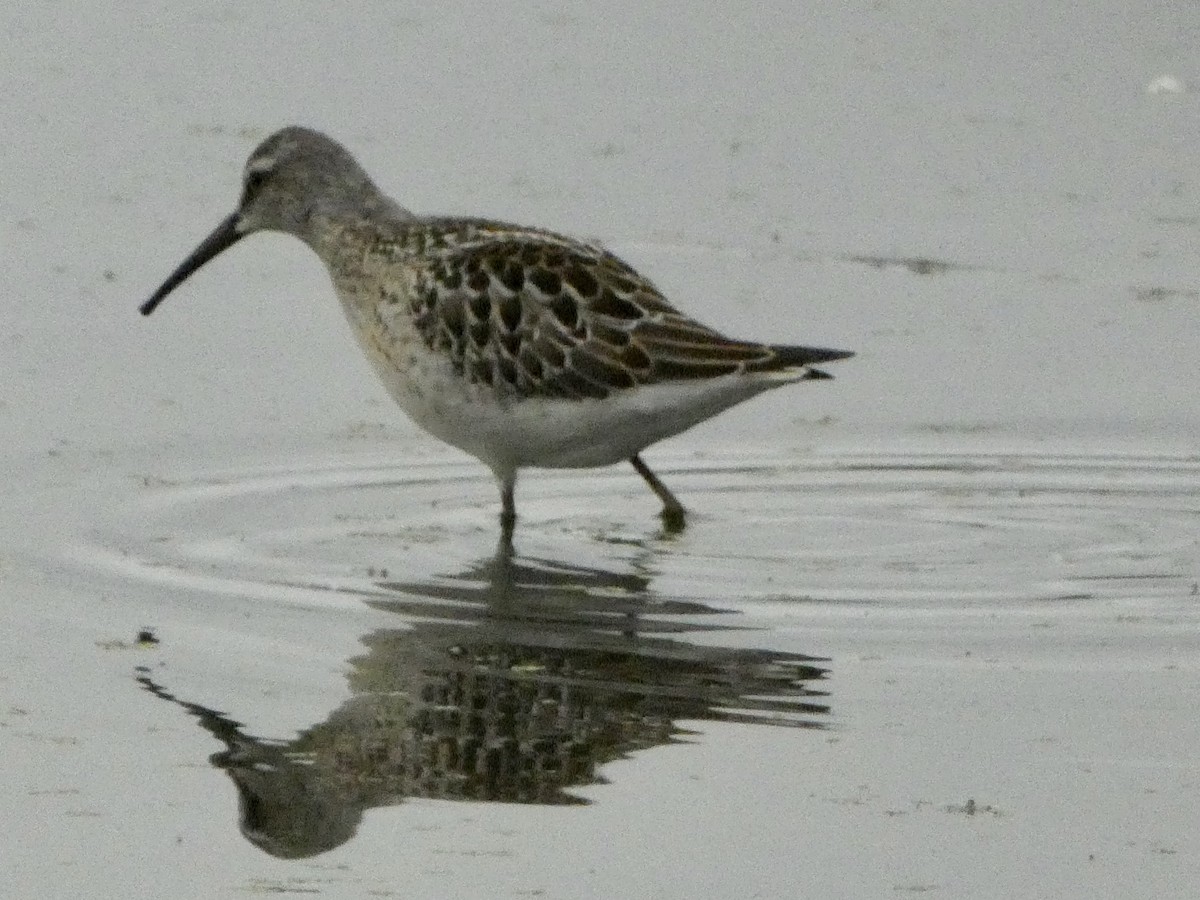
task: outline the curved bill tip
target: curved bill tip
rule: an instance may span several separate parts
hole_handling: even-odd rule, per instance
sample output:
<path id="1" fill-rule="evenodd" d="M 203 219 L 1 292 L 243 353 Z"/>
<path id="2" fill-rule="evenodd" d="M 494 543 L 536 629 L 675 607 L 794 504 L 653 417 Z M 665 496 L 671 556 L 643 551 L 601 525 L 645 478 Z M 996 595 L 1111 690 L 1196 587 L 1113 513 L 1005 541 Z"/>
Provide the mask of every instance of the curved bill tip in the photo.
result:
<path id="1" fill-rule="evenodd" d="M 139 306 L 139 312 L 145 316 L 150 315 L 165 298 L 197 270 L 220 253 L 241 239 L 245 235 L 238 229 L 239 214 L 235 212 L 222 221 L 168 277 L 149 299 Z"/>

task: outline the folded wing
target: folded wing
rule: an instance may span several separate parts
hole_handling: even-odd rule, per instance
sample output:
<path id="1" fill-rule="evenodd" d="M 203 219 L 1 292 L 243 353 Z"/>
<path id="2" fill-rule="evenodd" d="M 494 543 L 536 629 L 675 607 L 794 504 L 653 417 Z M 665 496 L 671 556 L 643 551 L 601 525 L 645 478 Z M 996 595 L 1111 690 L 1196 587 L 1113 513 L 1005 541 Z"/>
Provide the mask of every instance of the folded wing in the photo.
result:
<path id="1" fill-rule="evenodd" d="M 605 249 L 554 234 L 480 221 L 476 232 L 446 243 L 438 252 L 429 254 L 411 296 L 412 310 L 419 331 L 429 348 L 445 353 L 461 376 L 514 397 L 598 398 L 641 385 L 743 373 L 748 375 L 782 373 L 853 355 L 843 351 L 732 340 L 680 313 L 650 282 Z M 823 373 L 796 371 L 795 377 L 821 377 Z"/>

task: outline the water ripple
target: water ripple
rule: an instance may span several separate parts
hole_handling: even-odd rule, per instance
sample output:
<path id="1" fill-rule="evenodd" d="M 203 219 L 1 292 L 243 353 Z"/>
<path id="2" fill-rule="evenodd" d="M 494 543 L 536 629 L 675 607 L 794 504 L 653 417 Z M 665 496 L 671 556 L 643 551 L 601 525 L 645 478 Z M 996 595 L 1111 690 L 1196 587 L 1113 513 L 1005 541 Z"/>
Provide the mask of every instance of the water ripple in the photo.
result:
<path id="1" fill-rule="evenodd" d="M 910 609 L 956 607 L 1010 608 L 1065 601 L 1139 604 L 1190 597 L 1196 589 L 1200 508 L 1200 461 L 1185 457 L 948 454 L 757 458 L 736 466 L 708 466 L 692 461 L 663 468 L 663 475 L 694 512 L 689 529 L 675 541 L 658 533 L 653 502 L 636 477 L 620 469 L 578 473 L 532 473 L 521 486 L 517 550 L 576 563 L 628 563 L 651 556 L 657 592 L 670 599 L 722 606 L 771 602 Z M 376 574 L 401 570 L 429 583 L 472 564 L 497 531 L 495 486 L 472 464 L 432 462 L 406 466 L 338 466 L 208 473 L 184 481 L 151 485 L 78 558 L 124 578 L 284 602 L 359 600 L 378 591 Z"/>
<path id="2" fill-rule="evenodd" d="M 138 681 L 151 695 L 182 709 L 225 748 L 209 758 L 237 787 L 240 831 L 256 846 L 280 858 L 312 857 L 351 840 L 367 810 L 415 797 L 550 804 L 592 803 L 606 762 L 693 737 L 696 721 L 783 727 L 800 736 L 838 726 L 837 658 L 797 651 L 831 636 L 814 628 L 817 618 L 854 620 L 856 649 L 890 617 L 927 642 L 943 640 L 949 618 L 982 615 L 990 635 L 1035 613 L 1094 619 L 1110 634 L 1121 616 L 1194 617 L 1197 600 L 1200 464 L 1191 458 L 947 454 L 943 455 L 761 456 L 731 467 L 684 462 L 659 470 L 695 512 L 684 534 L 660 533 L 653 502 L 636 476 L 620 470 L 534 474 L 522 487 L 516 550 L 497 539 L 495 487 L 474 465 L 438 461 L 398 466 L 336 464 L 228 470 L 145 484 L 72 554 L 74 566 L 96 576 L 150 588 L 164 613 L 216 593 L 233 604 L 285 613 L 256 626 L 271 637 L 292 606 L 322 608 L 290 617 L 328 625 L 339 610 L 370 610 L 386 623 L 356 637 L 360 651 L 343 665 L 351 697 L 285 738 L 270 738 L 208 705 L 183 698 L 171 666 L 139 667 Z M 236 632 L 242 616 L 222 620 Z"/>

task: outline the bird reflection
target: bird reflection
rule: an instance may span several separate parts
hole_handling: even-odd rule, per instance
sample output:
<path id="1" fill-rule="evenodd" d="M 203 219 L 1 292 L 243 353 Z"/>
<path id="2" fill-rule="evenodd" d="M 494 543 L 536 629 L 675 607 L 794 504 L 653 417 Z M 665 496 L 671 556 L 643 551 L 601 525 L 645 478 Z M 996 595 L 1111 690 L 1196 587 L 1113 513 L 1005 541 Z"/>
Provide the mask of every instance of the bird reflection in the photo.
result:
<path id="1" fill-rule="evenodd" d="M 287 742 L 257 738 L 222 713 L 175 697 L 143 670 L 137 679 L 152 694 L 181 706 L 226 747 L 209 759 L 238 786 L 242 834 L 264 851 L 282 858 L 308 857 L 334 848 L 352 838 L 365 809 L 400 803 L 407 797 L 551 804 L 588 803 L 571 789 L 605 782 L 597 769 L 632 752 L 688 739 L 680 720 L 737 722 L 820 729 L 828 711 L 823 692 L 812 686 L 827 674 L 817 657 L 686 642 L 681 634 L 735 630 L 719 611 L 702 604 L 659 597 L 649 589 L 650 576 L 517 557 L 503 540 L 496 554 L 458 574 L 425 581 L 379 580 L 365 602 L 404 615 L 405 627 L 377 630 L 362 638 L 367 653 L 350 660 L 352 697 L 322 721 Z"/>

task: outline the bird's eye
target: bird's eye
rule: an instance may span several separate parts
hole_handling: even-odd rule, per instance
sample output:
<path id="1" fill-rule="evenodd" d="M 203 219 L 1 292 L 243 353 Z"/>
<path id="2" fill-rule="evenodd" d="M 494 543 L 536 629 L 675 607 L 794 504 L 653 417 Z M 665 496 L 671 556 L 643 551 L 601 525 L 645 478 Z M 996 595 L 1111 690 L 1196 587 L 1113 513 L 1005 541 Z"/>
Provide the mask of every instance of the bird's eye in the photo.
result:
<path id="1" fill-rule="evenodd" d="M 245 183 L 245 189 L 248 195 L 257 193 L 266 180 L 266 172 L 260 170 L 251 172 L 246 176 Z"/>

